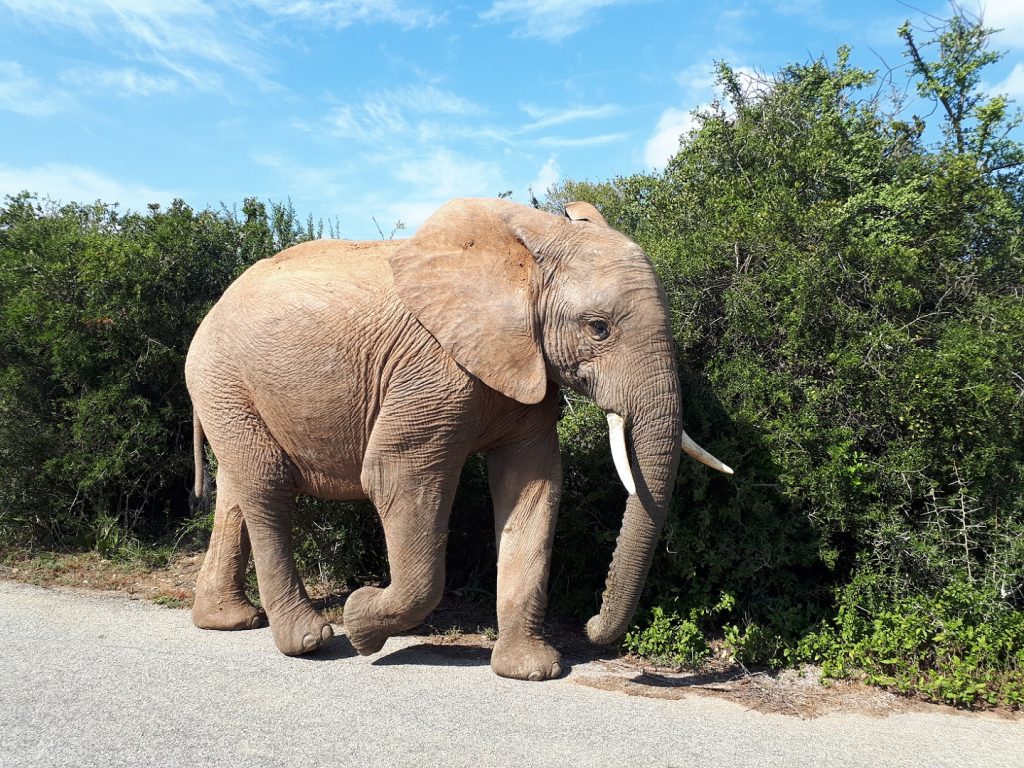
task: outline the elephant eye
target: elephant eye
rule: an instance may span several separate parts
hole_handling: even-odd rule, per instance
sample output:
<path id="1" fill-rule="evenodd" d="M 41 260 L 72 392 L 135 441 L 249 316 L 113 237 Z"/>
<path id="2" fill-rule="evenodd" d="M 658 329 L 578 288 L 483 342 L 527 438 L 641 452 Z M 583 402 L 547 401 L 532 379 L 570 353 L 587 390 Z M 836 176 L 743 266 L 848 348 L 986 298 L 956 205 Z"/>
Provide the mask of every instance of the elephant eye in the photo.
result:
<path id="1" fill-rule="evenodd" d="M 609 325 L 606 321 L 597 319 L 587 322 L 592 335 L 596 340 L 601 341 L 607 339 L 610 333 L 610 329 Z"/>

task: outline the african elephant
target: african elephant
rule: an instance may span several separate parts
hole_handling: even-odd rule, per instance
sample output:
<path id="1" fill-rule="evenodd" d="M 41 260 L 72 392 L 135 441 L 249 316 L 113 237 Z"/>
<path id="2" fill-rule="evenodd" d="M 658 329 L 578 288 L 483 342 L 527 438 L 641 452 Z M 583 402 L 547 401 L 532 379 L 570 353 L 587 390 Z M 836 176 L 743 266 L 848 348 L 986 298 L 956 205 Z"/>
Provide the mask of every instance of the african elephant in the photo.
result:
<path id="1" fill-rule="evenodd" d="M 590 203 L 569 203 L 564 217 L 498 199 L 458 199 L 443 205 L 410 240 L 370 242 L 316 241 L 299 244 L 254 265 L 230 286 L 199 327 L 187 356 L 186 377 L 194 407 L 197 495 L 202 493 L 203 434 L 218 459 L 216 513 L 210 547 L 197 582 L 193 619 L 202 628 L 235 629 L 257 626 L 260 617 L 242 590 L 251 541 L 261 599 L 279 650 L 291 656 L 314 650 L 333 634 L 330 625 L 313 609 L 295 568 L 289 520 L 297 493 L 338 500 L 371 499 L 383 524 L 391 573 L 389 586 L 356 589 L 343 608 L 349 642 L 361 655 L 377 652 L 388 637 L 419 624 L 442 598 L 448 517 L 462 466 L 472 452 L 486 452 L 498 550 L 497 613 L 500 633 L 490 662 L 497 675 L 542 680 L 560 675 L 560 655 L 542 637 L 550 556 L 562 480 L 556 428 L 560 385 L 590 397 L 607 414 L 614 463 L 629 495 L 600 610 L 585 627 L 591 641 L 605 645 L 621 637 L 634 613 L 673 490 L 681 448 L 721 471 L 732 471 L 693 442 L 682 429 L 680 392 L 666 299 L 651 264 L 638 246 L 610 227 Z"/>

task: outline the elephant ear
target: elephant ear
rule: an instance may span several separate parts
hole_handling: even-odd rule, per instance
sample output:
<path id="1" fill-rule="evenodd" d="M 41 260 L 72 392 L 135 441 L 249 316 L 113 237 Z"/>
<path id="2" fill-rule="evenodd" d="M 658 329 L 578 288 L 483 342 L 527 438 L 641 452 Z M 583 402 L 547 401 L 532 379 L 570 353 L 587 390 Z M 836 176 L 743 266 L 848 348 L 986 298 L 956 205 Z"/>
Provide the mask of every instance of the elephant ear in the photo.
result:
<path id="1" fill-rule="evenodd" d="M 495 390 L 528 405 L 540 402 L 547 392 L 547 378 L 535 308 L 535 291 L 539 281 L 535 259 L 510 225 L 513 204 L 501 201 L 454 200 L 436 211 L 412 238 L 401 244 L 389 258 L 397 294 L 407 309 L 460 365 Z"/>
<path id="2" fill-rule="evenodd" d="M 606 227 L 610 226 L 599 211 L 591 204 L 587 202 L 578 201 L 565 204 L 565 216 L 572 221 L 588 221 L 602 225 Z"/>

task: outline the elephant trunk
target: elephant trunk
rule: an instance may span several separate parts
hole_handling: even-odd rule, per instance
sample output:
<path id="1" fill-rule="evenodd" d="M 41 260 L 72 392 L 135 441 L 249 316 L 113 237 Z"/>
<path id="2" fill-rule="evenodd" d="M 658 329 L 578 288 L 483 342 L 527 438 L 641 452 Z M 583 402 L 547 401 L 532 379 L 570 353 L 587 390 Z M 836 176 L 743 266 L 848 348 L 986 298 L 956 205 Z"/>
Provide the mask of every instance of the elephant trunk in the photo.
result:
<path id="1" fill-rule="evenodd" d="M 672 494 L 680 455 L 681 415 L 680 389 L 675 365 L 668 370 L 653 372 L 645 371 L 644 383 L 627 399 L 628 412 L 623 414 L 628 425 L 633 458 L 632 475 L 636 488 L 629 496 L 607 579 L 600 612 L 589 620 L 586 629 L 588 638 L 596 644 L 611 644 L 623 636 L 635 612 L 663 526 Z"/>

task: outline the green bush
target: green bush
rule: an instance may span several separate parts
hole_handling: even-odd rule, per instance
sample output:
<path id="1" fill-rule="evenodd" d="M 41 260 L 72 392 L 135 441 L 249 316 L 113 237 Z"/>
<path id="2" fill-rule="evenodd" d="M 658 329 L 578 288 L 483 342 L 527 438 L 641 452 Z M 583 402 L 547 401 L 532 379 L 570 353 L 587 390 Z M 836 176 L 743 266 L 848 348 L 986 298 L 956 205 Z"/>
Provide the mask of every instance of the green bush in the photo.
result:
<path id="1" fill-rule="evenodd" d="M 711 654 L 711 650 L 702 631 L 693 620 L 682 618 L 676 613 L 666 615 L 660 606 L 655 606 L 643 629 L 627 633 L 623 643 L 624 648 L 628 651 L 651 659 L 698 670 L 706 661 Z"/>
<path id="2" fill-rule="evenodd" d="M 724 593 L 713 607 L 691 608 L 685 619 L 676 612 L 667 613 L 662 606 L 654 606 L 637 627 L 627 633 L 623 641 L 623 647 L 629 652 L 649 658 L 656 662 L 698 670 L 707 662 L 712 652 L 706 636 L 707 630 L 721 615 L 735 607 L 735 597 Z"/>
<path id="3" fill-rule="evenodd" d="M 723 627 L 725 646 L 735 660 L 743 664 L 750 664 L 776 666 L 781 666 L 780 654 L 786 650 L 781 638 L 773 632 L 754 622 L 745 625 L 742 629 L 734 623 Z"/>
<path id="4" fill-rule="evenodd" d="M 792 660 L 819 663 L 826 678 L 861 676 L 868 682 L 958 705 L 999 704 L 1018 708 L 1024 705 L 1024 613 L 1006 604 L 999 595 L 962 582 L 948 585 L 933 595 L 917 593 L 895 599 L 873 573 L 865 571 L 843 590 L 836 619 L 805 637 L 789 653 Z"/>

